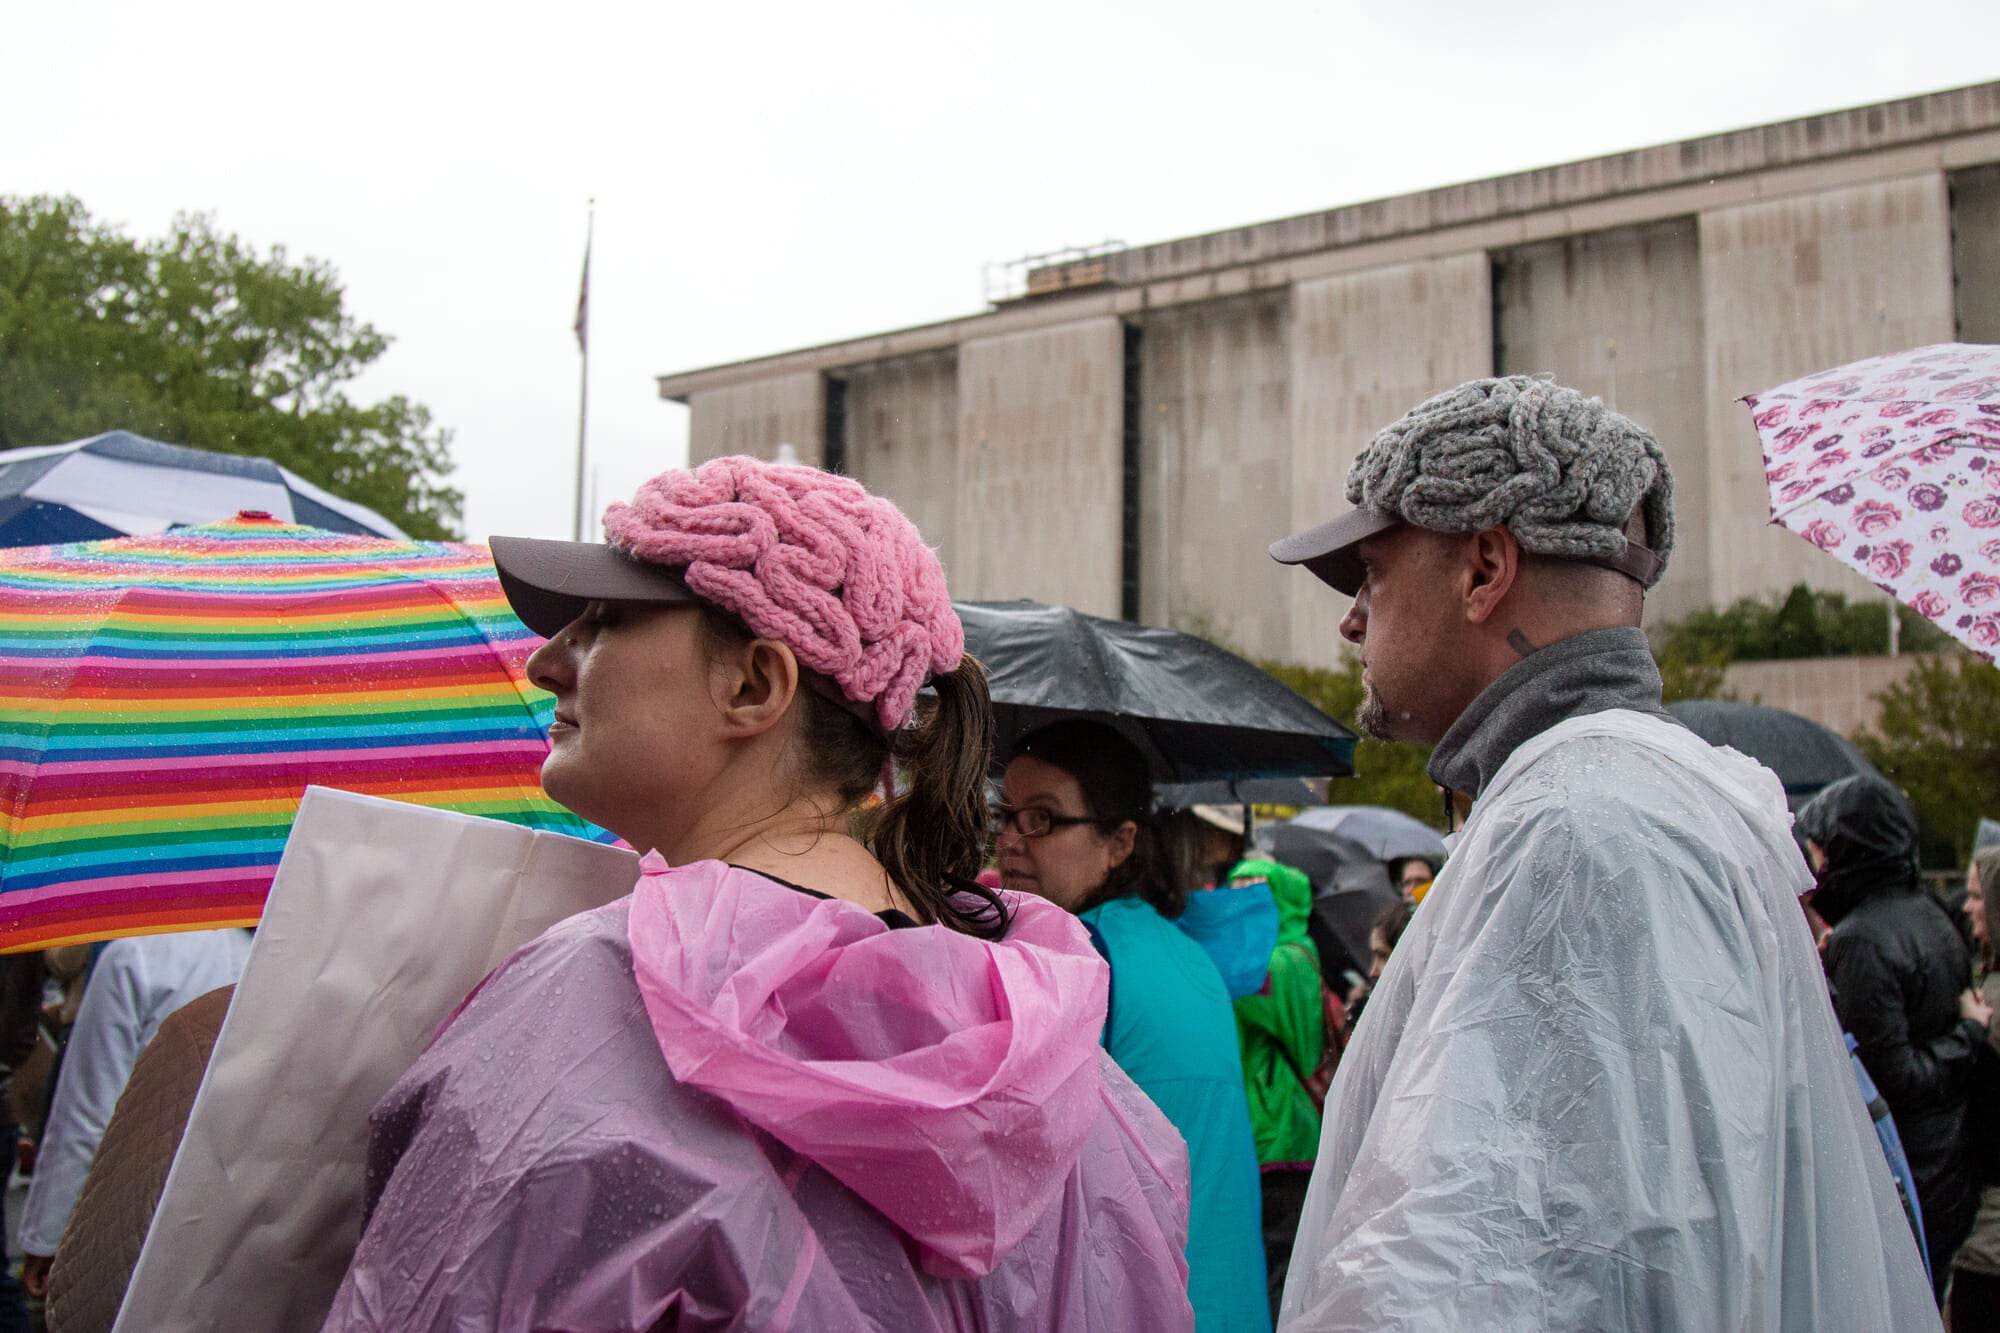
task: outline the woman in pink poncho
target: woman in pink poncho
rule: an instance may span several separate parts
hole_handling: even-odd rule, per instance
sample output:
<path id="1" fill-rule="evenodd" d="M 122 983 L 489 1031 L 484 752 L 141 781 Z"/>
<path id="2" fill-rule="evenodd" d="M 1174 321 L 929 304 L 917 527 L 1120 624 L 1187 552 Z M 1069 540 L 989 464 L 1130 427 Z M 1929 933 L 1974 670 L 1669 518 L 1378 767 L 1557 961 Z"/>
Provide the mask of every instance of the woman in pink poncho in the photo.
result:
<path id="1" fill-rule="evenodd" d="M 1186 1149 L 1162 1116 L 1099 1051 L 1107 974 L 1081 927 L 1059 907 L 979 886 L 992 721 L 982 668 L 968 657 L 937 559 L 901 512 L 852 481 L 806 468 L 729 457 L 656 478 L 605 517 L 610 546 L 495 539 L 494 555 L 514 610 L 549 641 L 529 662 L 530 679 L 557 697 L 543 784 L 553 797 L 648 852 L 632 896 L 550 930 L 487 978 L 373 1114 L 367 1225 L 326 1327 L 341 1330 L 964 1329 L 1186 1329 Z M 865 822 L 855 815 L 893 762 L 908 786 Z"/>

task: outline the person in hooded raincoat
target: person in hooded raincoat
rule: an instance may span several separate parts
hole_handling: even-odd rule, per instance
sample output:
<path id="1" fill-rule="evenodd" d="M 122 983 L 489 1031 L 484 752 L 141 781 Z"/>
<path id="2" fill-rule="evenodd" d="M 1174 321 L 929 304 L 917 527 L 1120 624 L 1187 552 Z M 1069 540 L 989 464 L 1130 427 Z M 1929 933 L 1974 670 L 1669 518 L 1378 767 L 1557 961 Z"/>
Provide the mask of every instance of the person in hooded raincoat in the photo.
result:
<path id="1" fill-rule="evenodd" d="M 1189 895 L 1185 865 L 1177 864 L 1156 817 L 1148 813 L 1153 790 L 1143 755 L 1113 728 L 1093 721 L 1066 721 L 1040 728 L 1021 739 L 1004 772 L 996 847 L 1003 884 L 1076 912 L 1111 967 L 1111 995 L 1101 1037 L 1110 1056 L 1159 1107 L 1187 1142 L 1191 1181 L 1188 1241 L 1189 1292 L 1202 1333 L 1270 1328 L 1259 1226 L 1259 1181 L 1228 985 L 1204 946 L 1175 926 Z"/>
<path id="2" fill-rule="evenodd" d="M 543 780 L 550 795 L 646 852 L 631 896 L 553 927 L 487 977 L 373 1113 L 364 1230 L 325 1325 L 329 1330 L 1016 1329 L 1187 1330 L 1187 1153 L 1172 1126 L 1097 1047 L 1109 977 L 1081 925 L 1054 905 L 980 887 L 992 721 L 982 668 L 968 657 L 936 556 L 900 511 L 843 476 L 733 456 L 658 477 L 605 516 L 612 546 L 495 539 L 495 562 L 516 613 L 549 639 L 527 671 L 557 701 Z M 849 823 L 894 759 L 897 789 L 865 831 Z"/>
<path id="3" fill-rule="evenodd" d="M 1429 770 L 1466 814 L 1444 867 L 1387 964 L 1341 1060 L 1285 1290 L 1283 1329 L 1919 1330 L 1939 1323 L 1927 1281 L 1843 1049 L 1798 896 L 1810 887 L 1777 777 L 1744 756 L 1707 745 L 1667 716 L 1639 614 L 1672 548 L 1671 474 L 1655 439 L 1598 401 L 1541 379 L 1476 380 L 1431 398 L 1380 433 L 1348 473 L 1351 512 L 1271 548 L 1355 599 L 1339 625 L 1364 665 L 1363 730 L 1385 739 L 1435 744 Z"/>
<path id="4" fill-rule="evenodd" d="M 1934 1283 L 1941 1297 L 1957 1249 L 1967 1235 L 1978 1207 L 1979 1185 L 1967 1123 L 1974 1060 L 1986 1037 L 1984 1025 L 1963 1013 L 1959 997 L 1971 984 L 1971 960 L 1954 919 L 1918 882 L 1918 821 L 1908 799 L 1883 779 L 1871 774 L 1852 776 L 1828 786 L 1798 811 L 1797 827 L 1814 862 L 1816 886 L 1809 905 L 1832 928 L 1823 953 L 1840 1023 L 1855 1039 L 1855 1051 L 1894 1118 L 1915 1182 Z"/>

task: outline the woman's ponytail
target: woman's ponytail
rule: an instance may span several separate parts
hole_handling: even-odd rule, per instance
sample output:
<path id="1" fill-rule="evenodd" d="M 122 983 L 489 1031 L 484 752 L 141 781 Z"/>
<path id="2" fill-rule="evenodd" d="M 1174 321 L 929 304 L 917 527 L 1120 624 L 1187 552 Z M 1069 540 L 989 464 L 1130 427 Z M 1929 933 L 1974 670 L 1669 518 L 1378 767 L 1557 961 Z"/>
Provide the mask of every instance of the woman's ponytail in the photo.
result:
<path id="1" fill-rule="evenodd" d="M 907 786 L 888 801 L 876 819 L 869 841 L 873 853 L 919 913 L 933 922 L 979 938 L 998 939 L 1005 934 L 1011 918 L 1000 895 L 975 880 L 985 861 L 990 817 L 986 786 L 992 755 L 994 725 L 986 674 L 978 660 L 967 654 L 954 671 L 933 678 L 936 703 L 921 705 L 920 724 L 895 736 L 892 757 Z"/>

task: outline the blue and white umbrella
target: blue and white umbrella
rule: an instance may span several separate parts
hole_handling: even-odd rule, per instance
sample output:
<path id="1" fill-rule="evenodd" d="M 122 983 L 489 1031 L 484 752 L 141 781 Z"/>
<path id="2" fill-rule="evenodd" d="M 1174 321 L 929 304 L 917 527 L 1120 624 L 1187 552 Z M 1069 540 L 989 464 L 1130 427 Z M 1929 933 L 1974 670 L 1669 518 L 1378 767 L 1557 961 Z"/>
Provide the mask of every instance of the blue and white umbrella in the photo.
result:
<path id="1" fill-rule="evenodd" d="M 369 508 L 336 497 L 268 459 L 203 451 L 159 442 L 121 430 L 70 443 L 0 451 L 0 547 L 30 546 L 150 534 L 227 519 L 242 511 L 262 511 L 279 520 L 346 534 L 407 540 L 407 534 Z"/>

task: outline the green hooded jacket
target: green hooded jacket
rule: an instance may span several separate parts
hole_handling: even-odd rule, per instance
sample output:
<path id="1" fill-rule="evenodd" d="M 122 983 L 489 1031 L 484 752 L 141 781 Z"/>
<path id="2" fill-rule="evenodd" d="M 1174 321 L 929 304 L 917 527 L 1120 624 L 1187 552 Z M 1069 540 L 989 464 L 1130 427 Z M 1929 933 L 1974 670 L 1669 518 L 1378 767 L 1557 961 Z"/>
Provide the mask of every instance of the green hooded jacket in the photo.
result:
<path id="1" fill-rule="evenodd" d="M 1263 991 L 1233 1001 L 1257 1158 L 1262 1165 L 1310 1165 L 1317 1155 L 1322 1117 L 1302 1081 L 1320 1065 L 1324 1042 L 1321 974 L 1317 953 L 1306 932 L 1312 901 L 1312 885 L 1301 871 L 1274 861 L 1259 858 L 1242 861 L 1229 874 L 1232 887 L 1268 881 L 1279 911 L 1279 941 L 1272 955 L 1268 980 Z"/>

